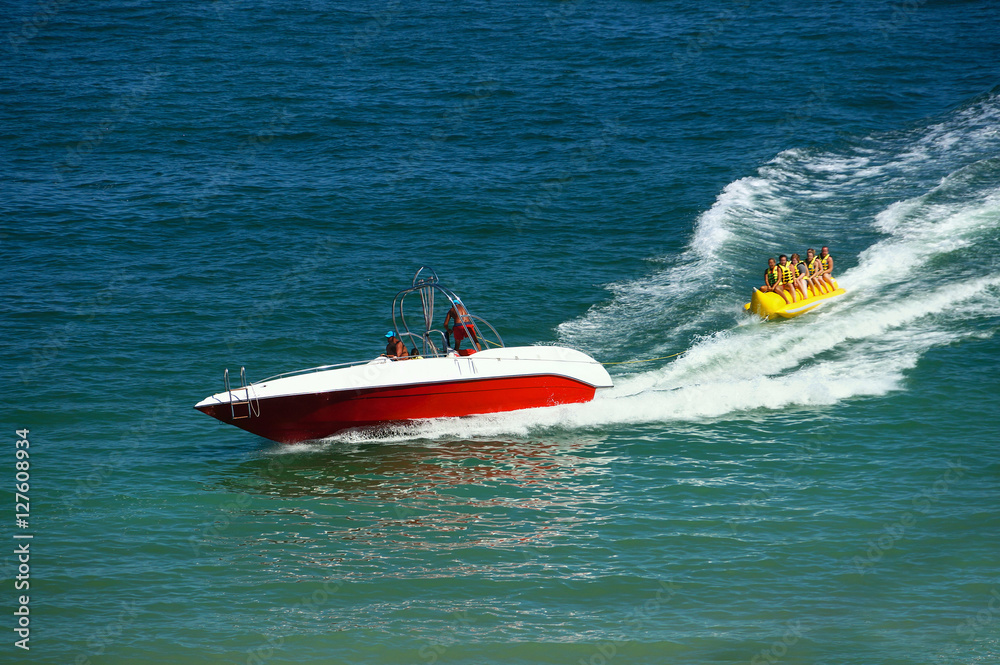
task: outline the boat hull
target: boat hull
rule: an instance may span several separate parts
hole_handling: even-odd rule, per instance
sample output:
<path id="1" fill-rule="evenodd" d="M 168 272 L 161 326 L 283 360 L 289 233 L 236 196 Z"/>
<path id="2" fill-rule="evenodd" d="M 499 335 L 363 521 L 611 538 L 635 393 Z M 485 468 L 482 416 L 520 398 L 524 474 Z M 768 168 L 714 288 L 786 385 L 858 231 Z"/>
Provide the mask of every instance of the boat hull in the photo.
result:
<path id="1" fill-rule="evenodd" d="M 204 413 L 263 437 L 282 443 L 290 443 L 323 438 L 350 429 L 370 429 L 415 420 L 483 414 L 590 401 L 595 396 L 596 388 L 561 376 L 489 379 L 395 387 L 375 388 L 269 398 L 256 402 L 254 407 L 260 414 L 233 419 L 233 407 L 226 403 L 195 407 Z M 243 416 L 249 412 L 247 406 L 236 407 L 236 416 Z"/>
<path id="2" fill-rule="evenodd" d="M 811 296 L 805 300 L 801 299 L 792 303 L 787 303 L 782 296 L 775 293 L 765 292 L 755 289 L 750 302 L 743 305 L 745 309 L 765 319 L 772 320 L 778 318 L 793 318 L 810 311 L 847 292 L 835 283 L 836 289 L 829 293 Z"/>
<path id="3" fill-rule="evenodd" d="M 487 350 L 468 357 L 389 361 L 381 358 L 368 364 L 264 382 L 218 394 L 201 401 L 195 408 L 221 421 L 283 444 L 324 438 L 346 430 L 373 429 L 416 420 L 486 414 L 591 401 L 598 389 L 612 386 L 604 367 L 583 353 L 558 347 L 524 347 Z"/>

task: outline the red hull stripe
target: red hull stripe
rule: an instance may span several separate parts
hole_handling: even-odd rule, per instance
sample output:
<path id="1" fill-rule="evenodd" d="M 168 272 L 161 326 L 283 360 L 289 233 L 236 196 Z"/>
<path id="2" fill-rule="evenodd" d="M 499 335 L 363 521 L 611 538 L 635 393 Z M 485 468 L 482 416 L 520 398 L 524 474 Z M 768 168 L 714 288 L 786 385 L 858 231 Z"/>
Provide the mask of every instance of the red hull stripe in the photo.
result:
<path id="1" fill-rule="evenodd" d="M 524 376 L 349 390 L 327 393 L 273 397 L 259 400 L 260 414 L 245 418 L 247 406 L 238 406 L 234 421 L 229 403 L 201 407 L 202 411 L 220 420 L 274 441 L 289 443 L 322 438 L 348 429 L 365 428 L 412 420 L 504 412 L 530 408 L 591 401 L 595 394 L 595 387 L 566 377 L 551 375 Z"/>

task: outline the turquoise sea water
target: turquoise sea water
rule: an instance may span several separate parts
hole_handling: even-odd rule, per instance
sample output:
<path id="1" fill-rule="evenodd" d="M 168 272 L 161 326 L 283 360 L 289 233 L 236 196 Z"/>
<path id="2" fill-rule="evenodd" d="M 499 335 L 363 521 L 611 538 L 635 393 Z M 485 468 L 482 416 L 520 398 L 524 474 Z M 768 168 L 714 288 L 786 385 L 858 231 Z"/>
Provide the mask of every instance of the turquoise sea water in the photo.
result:
<path id="1" fill-rule="evenodd" d="M 1000 661 L 1000 340 L 1000 40 L 992 2 L 641 2 L 637 1 L 156 3 L 116 0 L 103 3 L 1 3 L 0 207 L 2 439 L 0 498 L 8 508 L 0 580 L 0 663 L 615 663 L 994 663 Z M 573 345 L 608 363 L 683 354 L 670 360 L 610 366 L 617 386 L 590 404 L 416 425 L 403 430 L 286 447 L 218 423 L 190 407 L 222 386 L 222 369 L 246 366 L 250 378 L 380 353 L 392 298 L 420 265 L 429 264 L 511 343 Z M 846 297 L 796 321 L 761 324 L 741 311 L 770 256 L 829 244 Z M 14 647 L 16 535 L 30 533 L 30 652 Z M 15 429 L 30 428 L 30 527 L 15 526 Z"/>

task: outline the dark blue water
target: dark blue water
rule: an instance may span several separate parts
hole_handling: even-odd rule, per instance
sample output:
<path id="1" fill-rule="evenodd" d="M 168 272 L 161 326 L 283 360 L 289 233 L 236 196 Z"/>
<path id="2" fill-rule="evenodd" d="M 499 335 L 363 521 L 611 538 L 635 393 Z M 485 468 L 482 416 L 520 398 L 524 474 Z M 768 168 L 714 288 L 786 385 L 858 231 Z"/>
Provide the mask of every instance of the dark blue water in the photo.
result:
<path id="1" fill-rule="evenodd" d="M 34 663 L 994 663 L 1000 656 L 998 309 L 1000 302 L 1000 8 L 989 2 L 561 2 L 70 3 L 0 3 L 0 241 L 3 293 L 0 303 L 0 403 L 8 437 L 0 496 L 10 509 L 7 535 L 32 533 L 30 652 L 14 646 L 15 556 L 4 555 L 0 605 L 8 617 L 0 661 Z M 251 377 L 378 354 L 393 295 L 426 263 L 513 344 L 556 343 L 575 346 L 608 363 L 683 354 L 666 361 L 610 366 L 617 387 L 589 405 L 422 424 L 385 436 L 348 435 L 322 443 L 284 448 L 206 418 L 190 406 L 221 388 L 222 370 L 246 366 Z M 826 244 L 848 296 L 820 311 L 783 323 L 760 323 L 741 313 L 768 257 Z M 30 428 L 31 527 L 14 524 L 15 429 Z"/>

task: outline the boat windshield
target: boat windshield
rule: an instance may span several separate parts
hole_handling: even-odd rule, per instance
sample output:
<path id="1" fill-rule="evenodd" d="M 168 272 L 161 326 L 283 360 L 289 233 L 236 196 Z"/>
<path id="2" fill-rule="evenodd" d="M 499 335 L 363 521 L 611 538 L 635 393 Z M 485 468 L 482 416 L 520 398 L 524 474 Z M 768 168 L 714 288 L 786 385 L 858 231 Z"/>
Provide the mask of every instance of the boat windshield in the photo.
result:
<path id="1" fill-rule="evenodd" d="M 450 333 L 443 328 L 446 313 L 454 307 L 461 320 L 457 323 L 465 329 L 464 335 L 469 338 L 471 351 L 461 351 L 462 355 L 477 351 L 504 346 L 503 340 L 491 324 L 470 312 L 457 294 L 449 288 L 441 284 L 435 271 L 431 267 L 423 266 L 415 273 L 410 287 L 399 292 L 393 300 L 392 315 L 394 329 L 401 340 L 411 352 L 416 349 L 418 355 L 425 357 L 443 356 L 459 344 L 459 340 L 451 339 Z M 435 311 L 436 300 L 440 304 L 439 311 Z"/>

